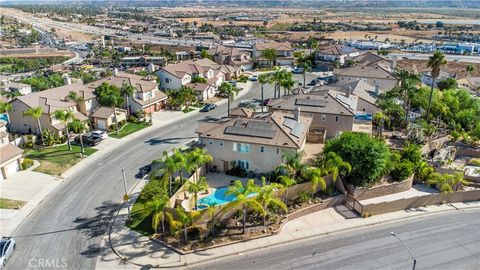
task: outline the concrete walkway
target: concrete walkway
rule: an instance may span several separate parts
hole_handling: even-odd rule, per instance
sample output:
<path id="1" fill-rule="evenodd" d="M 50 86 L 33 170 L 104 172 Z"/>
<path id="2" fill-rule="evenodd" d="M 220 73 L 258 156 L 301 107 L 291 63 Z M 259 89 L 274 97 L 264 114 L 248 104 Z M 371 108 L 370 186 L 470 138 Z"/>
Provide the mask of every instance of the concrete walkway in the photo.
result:
<path id="1" fill-rule="evenodd" d="M 107 236 L 102 243 L 102 254 L 97 259 L 96 269 L 125 269 L 174 268 L 185 268 L 189 266 L 205 263 L 212 260 L 261 248 L 268 248 L 281 245 L 287 245 L 293 242 L 316 237 L 322 237 L 333 233 L 392 222 L 411 219 L 424 215 L 448 211 L 453 211 L 480 207 L 480 202 L 472 202 L 470 203 L 460 203 L 437 205 L 389 213 L 366 218 L 345 219 L 332 208 L 310 214 L 288 222 L 284 226 L 282 231 L 276 235 L 238 243 L 185 255 L 181 255 L 157 243 L 153 243 L 143 236 L 124 227 L 126 209 L 122 209 L 121 214 L 114 224 L 111 239 L 112 246 L 126 259 L 126 264 L 110 250 Z"/>
<path id="2" fill-rule="evenodd" d="M 6 199 L 18 200 L 27 202 L 20 210 L 13 209 L 0 209 L 0 236 L 10 236 L 16 227 L 61 183 L 60 180 L 46 174 L 30 171 L 20 171 L 11 176 L 7 179 L 0 181 L 0 197 Z"/>

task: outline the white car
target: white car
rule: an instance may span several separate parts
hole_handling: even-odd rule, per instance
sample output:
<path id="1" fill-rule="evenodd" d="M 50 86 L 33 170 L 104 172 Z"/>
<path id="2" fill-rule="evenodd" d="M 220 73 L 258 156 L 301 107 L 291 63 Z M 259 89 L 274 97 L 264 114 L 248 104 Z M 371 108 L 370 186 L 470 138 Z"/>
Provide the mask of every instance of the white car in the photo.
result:
<path id="1" fill-rule="evenodd" d="M 108 136 L 107 132 L 100 130 L 94 130 L 90 132 L 90 134 L 95 135 L 97 137 L 101 138 L 102 140 L 107 138 Z"/>
<path id="2" fill-rule="evenodd" d="M 4 238 L 0 240 L 0 268 L 3 268 L 7 262 L 13 252 L 13 251 L 15 248 L 15 242 L 13 238 Z"/>

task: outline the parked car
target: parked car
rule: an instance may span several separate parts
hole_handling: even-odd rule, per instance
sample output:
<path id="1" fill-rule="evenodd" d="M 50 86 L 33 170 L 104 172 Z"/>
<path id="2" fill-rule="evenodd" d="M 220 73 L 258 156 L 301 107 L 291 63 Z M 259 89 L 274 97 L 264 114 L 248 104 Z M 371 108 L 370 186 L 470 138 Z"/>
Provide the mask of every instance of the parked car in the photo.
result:
<path id="1" fill-rule="evenodd" d="M 202 112 L 208 112 L 216 108 L 218 106 L 215 104 L 207 104 L 199 111 Z"/>
<path id="2" fill-rule="evenodd" d="M 236 87 L 237 85 L 237 81 L 231 80 L 226 82 L 229 83 Z"/>
<path id="3" fill-rule="evenodd" d="M 84 145 L 94 146 L 98 145 L 101 141 L 101 138 L 98 137 L 94 135 L 83 134 L 85 135 L 81 135 L 82 136 L 82 140 Z M 76 144 L 80 144 L 80 134 L 79 136 L 75 137 L 74 143 L 75 142 Z"/>
<path id="4" fill-rule="evenodd" d="M 146 175 L 151 172 L 152 168 L 152 165 L 148 164 L 150 165 L 146 165 L 140 168 L 138 173 L 136 175 L 137 178 L 142 178 Z"/>
<path id="5" fill-rule="evenodd" d="M 263 106 L 267 106 L 272 100 L 271 98 L 268 98 L 263 101 Z"/>
<path id="6" fill-rule="evenodd" d="M 0 268 L 2 268 L 7 262 L 14 250 L 16 245 L 15 240 L 12 238 L 2 238 L 0 241 Z"/>
<path id="7" fill-rule="evenodd" d="M 248 80 L 251 81 L 257 81 L 258 80 L 258 76 L 256 75 L 252 75 L 251 78 L 250 76 Z"/>
<path id="8" fill-rule="evenodd" d="M 107 132 L 102 130 L 94 130 L 89 133 L 92 135 L 98 135 L 98 137 L 102 139 L 102 140 L 107 138 L 108 136 Z"/>
<path id="9" fill-rule="evenodd" d="M 300 67 L 295 67 L 292 69 L 292 73 L 297 74 L 302 74 L 304 71 L 304 69 Z"/>

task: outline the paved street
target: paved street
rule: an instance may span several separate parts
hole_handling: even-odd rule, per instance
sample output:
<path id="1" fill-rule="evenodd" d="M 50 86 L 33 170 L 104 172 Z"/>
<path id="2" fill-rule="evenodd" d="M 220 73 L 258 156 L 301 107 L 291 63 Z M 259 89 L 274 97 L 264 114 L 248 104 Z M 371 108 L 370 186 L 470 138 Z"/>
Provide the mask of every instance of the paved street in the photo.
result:
<path id="1" fill-rule="evenodd" d="M 228 269 L 232 270 L 257 269 L 351 269 L 412 269 L 412 261 L 407 251 L 398 240 L 389 233 L 393 231 L 409 246 L 417 260 L 417 269 L 478 269 L 480 265 L 480 209 L 464 211 L 441 213 L 412 220 L 347 232 L 286 245 L 275 248 L 261 249 L 226 258 L 215 263 L 198 266 L 192 269 Z"/>
<path id="2" fill-rule="evenodd" d="M 194 131 L 198 120 L 206 120 L 213 119 L 226 115 L 226 105 L 224 104 L 209 113 L 194 114 L 180 121 L 158 128 L 153 128 L 148 132 L 109 152 L 99 153 L 104 156 L 100 162 L 91 164 L 84 170 L 78 171 L 69 176 L 17 229 L 13 234 L 17 242 L 17 248 L 7 265 L 7 269 L 32 269 L 31 259 L 66 260 L 69 269 L 94 269 L 96 260 L 99 253 L 100 242 L 113 213 L 120 205 L 123 192 L 123 184 L 121 171 L 114 164 L 126 170 L 129 187 L 135 183 L 134 176 L 140 167 L 160 157 L 162 152 L 184 144 L 196 138 Z M 237 104 L 240 100 L 246 100 L 259 97 L 260 91 L 256 82 L 254 87 L 233 103 Z M 271 97 L 273 93 L 273 86 L 265 86 L 266 97 Z"/>

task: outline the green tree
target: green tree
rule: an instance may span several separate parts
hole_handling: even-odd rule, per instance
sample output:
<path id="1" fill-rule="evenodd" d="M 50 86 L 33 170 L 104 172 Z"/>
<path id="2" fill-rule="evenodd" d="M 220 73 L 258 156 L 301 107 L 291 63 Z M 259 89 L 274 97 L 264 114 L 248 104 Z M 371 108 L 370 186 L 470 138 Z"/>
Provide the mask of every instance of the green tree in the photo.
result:
<path id="1" fill-rule="evenodd" d="M 172 183 L 174 180 L 175 174 L 178 170 L 178 166 L 173 157 L 166 151 L 164 151 L 161 160 L 155 160 L 154 163 L 161 163 L 163 168 L 160 169 L 160 172 L 165 174 L 168 175 L 168 185 L 169 197 L 173 196 L 172 191 Z M 157 174 L 155 173 L 156 174 L 151 174 L 153 175 Z"/>
<path id="2" fill-rule="evenodd" d="M 200 181 L 192 182 L 188 182 L 186 188 L 186 190 L 190 193 L 194 194 L 194 204 L 195 202 L 194 210 L 198 210 L 198 194 L 199 192 L 208 190 L 209 186 L 205 177 L 202 177 L 198 180 Z"/>
<path id="3" fill-rule="evenodd" d="M 306 85 L 306 72 L 311 72 L 312 68 L 311 61 L 308 59 L 301 57 L 303 58 L 299 58 L 298 62 L 299 62 L 298 66 L 302 69 L 303 81 L 303 87 L 307 86 Z"/>
<path id="4" fill-rule="evenodd" d="M 348 162 L 352 167 L 351 173 L 344 177 L 345 181 L 356 186 L 364 186 L 375 182 L 379 180 L 387 169 L 390 157 L 390 151 L 386 144 L 382 141 L 369 136 L 367 133 L 344 132 L 339 137 L 327 141 L 324 150 L 324 154 L 327 156 L 330 152 L 334 152 L 341 157 L 343 161 Z"/>
<path id="5" fill-rule="evenodd" d="M 352 170 L 352 167 L 350 163 L 343 160 L 341 156 L 338 155 L 334 152 L 330 152 L 326 154 L 326 157 L 324 166 L 327 172 L 331 173 L 332 179 L 332 189 L 333 191 L 335 186 L 334 184 L 337 180 L 339 176 L 345 176 L 349 174 Z"/>
<path id="6" fill-rule="evenodd" d="M 236 180 L 233 185 L 228 188 L 226 192 L 227 195 L 232 195 L 236 198 L 226 206 L 224 210 L 240 207 L 242 212 L 242 233 L 245 234 L 246 230 L 246 223 L 248 211 L 250 209 L 255 211 L 261 214 L 261 215 L 265 215 L 265 212 L 261 204 L 257 201 L 255 197 L 253 196 L 257 189 L 253 179 L 249 179 L 245 187 L 240 180 Z"/>
<path id="7" fill-rule="evenodd" d="M 68 128 L 68 124 L 69 122 L 74 120 L 75 119 L 75 115 L 73 111 L 67 110 L 57 110 L 56 112 L 55 110 L 53 117 L 57 120 L 61 121 L 64 125 L 64 130 L 68 146 L 70 152 L 72 149 L 72 148 L 69 136 Z"/>
<path id="8" fill-rule="evenodd" d="M 116 108 L 121 106 L 123 104 L 124 100 L 121 93 L 120 89 L 114 85 L 111 85 L 106 82 L 104 82 L 94 90 L 94 94 L 97 96 L 99 104 L 103 106 L 108 106 L 113 108 L 114 114 L 114 118 L 116 130 L 118 136 L 119 131 L 117 115 Z"/>
<path id="9" fill-rule="evenodd" d="M 0 113 L 3 113 L 7 115 L 7 121 L 10 122 L 9 112 L 12 111 L 13 108 L 11 104 L 9 103 L 4 102 L 0 101 Z"/>
<path id="10" fill-rule="evenodd" d="M 466 71 L 469 76 L 471 76 L 471 75 L 475 69 L 475 67 L 471 64 L 470 64 L 466 66 Z"/>
<path id="11" fill-rule="evenodd" d="M 191 212 L 187 212 L 181 207 L 177 207 L 175 208 L 176 214 L 176 219 L 170 218 L 170 224 L 173 230 L 179 232 L 183 233 L 185 244 L 188 244 L 188 229 L 193 223 L 195 219 L 198 215 L 198 212 L 195 211 Z"/>
<path id="12" fill-rule="evenodd" d="M 203 77 L 197 76 L 198 77 L 194 77 L 191 79 L 191 83 L 207 83 L 207 79 Z"/>
<path id="13" fill-rule="evenodd" d="M 290 94 L 290 92 L 293 88 L 294 87 L 296 82 L 292 77 L 291 74 L 293 73 L 287 73 L 291 75 L 287 77 L 289 78 L 285 78 L 281 83 L 281 85 L 284 89 L 284 95 L 289 94 Z"/>
<path id="14" fill-rule="evenodd" d="M 303 168 L 302 160 L 305 155 L 305 151 L 284 151 L 283 155 L 282 156 L 282 164 L 281 164 L 275 169 L 279 172 L 283 174 L 286 174 L 294 180 L 296 180 L 295 179 L 297 175 Z"/>
<path id="15" fill-rule="evenodd" d="M 431 76 L 432 80 L 431 84 L 431 88 L 427 110 L 427 114 L 426 118 L 428 123 L 430 120 L 430 113 L 433 94 L 434 90 L 435 80 L 439 77 L 441 69 L 441 67 L 447 64 L 447 61 L 443 52 L 439 51 L 436 51 L 429 59 L 428 64 L 427 64 L 430 69 L 431 67 Z"/>
<path id="16" fill-rule="evenodd" d="M 322 171 L 320 168 L 312 167 L 307 167 L 303 172 L 302 174 L 305 179 L 311 182 L 312 193 L 312 197 L 315 197 L 314 196 L 317 191 L 319 184 L 321 189 L 321 190 L 325 191 L 326 189 L 326 184 L 325 180 L 322 175 Z"/>
<path id="17" fill-rule="evenodd" d="M 165 208 L 170 206 L 169 198 L 166 194 L 162 193 L 158 193 L 153 196 L 150 200 L 143 204 L 143 209 L 140 210 L 138 214 L 142 215 L 143 217 L 147 217 L 151 216 L 152 223 L 151 224 L 153 230 L 154 228 L 154 238 L 158 233 L 158 229 L 161 225 L 162 229 L 162 233 L 165 234 L 166 232 L 165 224 L 168 216 L 165 210 Z M 132 224 L 134 228 L 138 224 Z M 143 220 L 143 218 L 138 220 Z"/>
<path id="18" fill-rule="evenodd" d="M 261 111 L 264 112 L 264 85 L 268 83 L 269 83 L 270 79 L 268 74 L 262 74 L 258 76 L 258 81 L 261 85 L 261 103 L 262 101 L 261 107 Z"/>
<path id="19" fill-rule="evenodd" d="M 383 132 L 386 124 L 388 126 L 390 123 L 390 118 L 382 112 L 380 111 L 378 112 L 376 112 L 373 118 L 373 119 L 377 126 L 376 135 L 379 138 L 383 138 Z"/>
<path id="20" fill-rule="evenodd" d="M 437 87 L 441 90 L 454 89 L 456 89 L 458 85 L 457 81 L 453 78 L 445 78 L 437 83 Z"/>
<path id="21" fill-rule="evenodd" d="M 79 135 L 80 142 L 81 146 L 81 153 L 84 154 L 84 149 L 83 138 L 83 134 L 86 130 L 87 128 L 84 122 L 81 121 L 77 119 L 75 119 L 70 123 L 68 125 L 69 127 L 74 133 Z"/>
<path id="22" fill-rule="evenodd" d="M 278 181 L 282 184 L 279 187 L 281 192 L 284 194 L 284 199 L 286 205 L 288 202 L 288 188 L 296 184 L 296 181 L 293 179 L 286 175 L 282 175 L 278 177 Z"/>
<path id="23" fill-rule="evenodd" d="M 126 105 L 127 111 L 127 115 L 130 115 L 131 113 L 129 103 L 129 99 L 133 97 L 133 96 L 136 92 L 136 90 L 133 86 L 124 83 L 120 89 L 120 92 L 124 99 Z"/>
<path id="24" fill-rule="evenodd" d="M 230 104 L 232 97 L 236 95 L 237 91 L 238 91 L 236 87 L 229 83 L 225 82 L 223 82 L 220 86 L 218 90 L 220 95 L 227 98 L 227 116 L 231 115 L 230 114 Z"/>
<path id="25" fill-rule="evenodd" d="M 186 167 L 191 167 L 196 177 L 197 180 L 199 175 L 198 172 L 199 168 L 206 164 L 210 163 L 213 161 L 213 157 L 209 154 L 208 153 L 206 149 L 200 148 L 195 148 L 194 150 L 189 152 L 186 157 L 187 159 L 188 166 Z"/>
<path id="26" fill-rule="evenodd" d="M 183 173 L 184 171 L 188 171 L 190 169 L 189 166 L 188 162 L 187 157 L 181 150 L 173 148 L 175 149 L 172 150 L 173 154 L 171 156 L 176 165 L 176 168 L 178 172 L 180 177 L 180 181 L 183 186 L 184 183 L 184 177 Z"/>
<path id="27" fill-rule="evenodd" d="M 41 123 L 40 119 L 43 113 L 43 111 L 42 107 L 38 106 L 36 107 L 30 108 L 26 110 L 23 114 L 25 116 L 29 116 L 32 118 L 37 120 L 39 130 L 36 134 L 40 133 L 42 142 L 43 142 L 43 136 Z"/>
<path id="28" fill-rule="evenodd" d="M 269 63 L 269 67 L 272 68 L 275 64 L 276 66 L 277 52 L 275 49 L 271 48 L 263 51 L 262 55 Z"/>
<path id="29" fill-rule="evenodd" d="M 266 220 L 267 214 L 274 213 L 279 209 L 283 210 L 285 214 L 288 212 L 288 208 L 280 199 L 275 196 L 275 191 L 277 188 L 277 186 L 273 184 L 267 186 L 263 180 L 263 185 L 258 190 L 258 194 L 256 197 L 256 199 L 262 207 L 265 213 L 262 217 L 264 227 L 266 224 Z"/>

